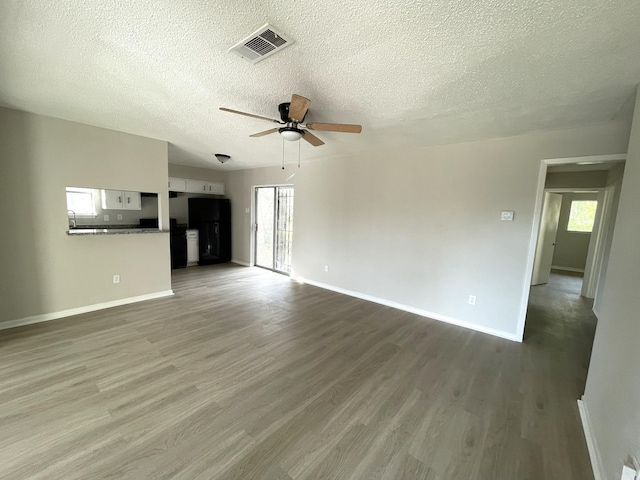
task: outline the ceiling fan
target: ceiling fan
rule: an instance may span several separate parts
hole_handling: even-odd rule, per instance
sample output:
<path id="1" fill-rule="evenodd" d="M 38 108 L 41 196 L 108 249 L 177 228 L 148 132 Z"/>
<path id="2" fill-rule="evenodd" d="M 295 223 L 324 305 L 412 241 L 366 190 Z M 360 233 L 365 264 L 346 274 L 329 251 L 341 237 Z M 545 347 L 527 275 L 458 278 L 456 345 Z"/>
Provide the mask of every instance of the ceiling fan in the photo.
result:
<path id="1" fill-rule="evenodd" d="M 324 123 L 303 123 L 310 104 L 310 100 L 294 93 L 290 102 L 283 103 L 279 104 L 278 108 L 280 115 L 280 120 L 273 119 L 258 115 L 243 112 L 223 107 L 220 107 L 220 110 L 250 117 L 265 120 L 285 126 L 268 130 L 250 135 L 250 137 L 259 137 L 278 132 L 285 139 L 291 141 L 297 141 L 303 139 L 314 146 L 320 146 L 325 143 L 309 131 L 309 130 L 349 133 L 361 133 L 362 129 L 361 125 Z"/>

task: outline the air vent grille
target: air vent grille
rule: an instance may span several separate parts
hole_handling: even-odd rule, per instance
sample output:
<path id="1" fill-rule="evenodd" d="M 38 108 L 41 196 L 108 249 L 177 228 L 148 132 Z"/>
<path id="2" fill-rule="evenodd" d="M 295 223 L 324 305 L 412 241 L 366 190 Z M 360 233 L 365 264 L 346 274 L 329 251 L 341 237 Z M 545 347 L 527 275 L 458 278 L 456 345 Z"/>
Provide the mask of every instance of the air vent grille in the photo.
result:
<path id="1" fill-rule="evenodd" d="M 267 24 L 229 49 L 229 51 L 244 58 L 248 61 L 254 64 L 294 43 L 289 37 L 276 30 L 273 26 Z"/>
<path id="2" fill-rule="evenodd" d="M 250 49 L 261 56 L 263 56 L 272 51 L 276 48 L 274 45 L 264 40 L 260 37 L 255 37 L 245 44 L 245 47 Z"/>

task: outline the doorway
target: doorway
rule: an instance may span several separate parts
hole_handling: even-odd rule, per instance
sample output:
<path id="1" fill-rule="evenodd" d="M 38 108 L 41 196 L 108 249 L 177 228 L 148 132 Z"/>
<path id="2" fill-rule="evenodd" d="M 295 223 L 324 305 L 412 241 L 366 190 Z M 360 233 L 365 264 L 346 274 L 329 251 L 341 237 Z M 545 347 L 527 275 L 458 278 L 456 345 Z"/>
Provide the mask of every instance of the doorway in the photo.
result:
<path id="1" fill-rule="evenodd" d="M 554 188 L 545 190 L 531 285 L 534 286 L 548 283 L 550 274 L 554 270 L 559 273 L 570 274 L 575 277 L 580 277 L 580 295 L 592 298 L 596 292 L 582 286 L 583 275 L 585 279 L 585 287 L 589 284 L 589 278 L 597 273 L 595 268 L 587 268 L 587 263 L 593 263 L 593 256 L 588 252 L 594 252 L 602 231 L 599 221 L 602 217 L 603 197 L 601 188 L 587 189 L 572 189 Z"/>
<path id="2" fill-rule="evenodd" d="M 281 273 L 290 274 L 292 267 L 293 216 L 294 198 L 294 186 L 265 186 L 263 187 L 255 187 L 255 217 L 254 240 L 255 249 L 254 253 L 255 265 L 264 268 Z"/>
<path id="3" fill-rule="evenodd" d="M 552 231 L 558 225 L 546 218 L 542 208 L 547 203 L 555 203 L 553 208 L 557 211 L 558 199 L 549 194 L 568 192 L 586 193 L 586 191 L 597 192 L 597 209 L 588 249 L 581 291 L 577 292 L 577 296 L 592 304 L 595 313 L 598 303 L 598 298 L 606 273 L 606 269 L 624 168 L 625 154 L 579 157 L 541 160 L 534 216 L 534 226 L 531 238 L 518 329 L 518 337 L 521 342 L 524 338 L 525 324 L 528 320 L 530 294 L 536 289 L 548 290 L 540 280 L 549 275 L 554 255 L 553 249 L 542 256 L 545 247 L 540 245 L 540 235 L 544 236 L 545 227 Z M 562 279 L 555 278 L 553 283 L 575 283 L 575 279 L 566 278 Z M 540 269 L 543 257 L 548 264 L 549 272 L 540 273 Z M 572 276 L 570 271 L 564 271 L 564 277 Z M 546 232 L 547 236 L 555 238 L 555 234 Z M 531 285 L 539 282 L 541 286 L 533 287 Z M 600 177 L 599 182 L 594 183 L 595 177 Z M 552 280 L 557 276 L 551 273 Z M 595 304 L 590 299 L 595 298 Z M 569 181 L 569 177 L 575 177 Z"/>

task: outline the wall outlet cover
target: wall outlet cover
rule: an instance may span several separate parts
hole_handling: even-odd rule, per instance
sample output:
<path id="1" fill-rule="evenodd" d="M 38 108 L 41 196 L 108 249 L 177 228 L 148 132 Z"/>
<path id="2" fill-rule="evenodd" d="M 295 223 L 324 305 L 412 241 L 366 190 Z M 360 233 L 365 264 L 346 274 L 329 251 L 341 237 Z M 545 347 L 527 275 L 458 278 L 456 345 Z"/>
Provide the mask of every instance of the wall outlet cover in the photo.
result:
<path id="1" fill-rule="evenodd" d="M 117 220 L 121 221 L 123 218 L 122 214 L 117 214 Z"/>
<path id="2" fill-rule="evenodd" d="M 104 214 L 106 215 L 103 215 L 103 219 L 104 221 L 108 221 L 110 220 L 110 216 L 108 214 Z"/>

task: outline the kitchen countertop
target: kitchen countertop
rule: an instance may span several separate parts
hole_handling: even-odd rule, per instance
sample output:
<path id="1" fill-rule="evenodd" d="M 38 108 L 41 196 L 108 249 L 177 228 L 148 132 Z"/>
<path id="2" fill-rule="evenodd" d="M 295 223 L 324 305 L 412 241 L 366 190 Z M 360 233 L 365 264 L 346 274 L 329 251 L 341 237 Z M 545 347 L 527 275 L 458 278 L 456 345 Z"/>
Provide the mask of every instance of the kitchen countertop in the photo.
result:
<path id="1" fill-rule="evenodd" d="M 169 233 L 169 230 L 150 229 L 140 228 L 122 228 L 100 229 L 77 228 L 79 229 L 73 229 L 66 231 L 69 236 L 99 235 L 111 235 L 134 234 L 148 234 Z"/>

